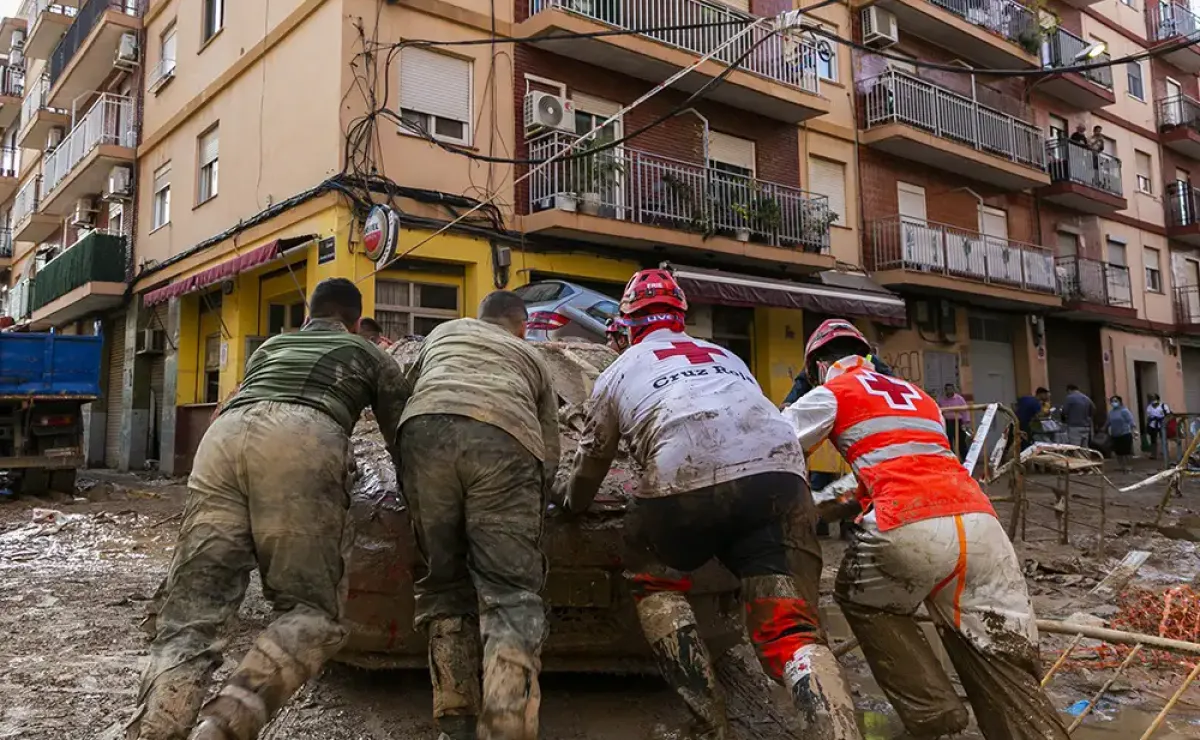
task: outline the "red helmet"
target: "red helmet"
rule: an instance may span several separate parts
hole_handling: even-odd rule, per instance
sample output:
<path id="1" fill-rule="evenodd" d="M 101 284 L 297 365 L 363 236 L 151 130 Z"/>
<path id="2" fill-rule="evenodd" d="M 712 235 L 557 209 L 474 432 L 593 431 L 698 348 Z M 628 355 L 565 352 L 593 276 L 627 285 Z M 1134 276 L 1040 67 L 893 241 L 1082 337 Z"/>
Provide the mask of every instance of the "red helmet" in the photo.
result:
<path id="1" fill-rule="evenodd" d="M 844 319 L 830 319 L 823 322 L 811 335 L 805 347 L 805 367 L 809 374 L 809 381 L 815 385 L 824 381 L 824 368 L 819 366 L 828 364 L 818 361 L 822 348 L 837 340 L 856 340 L 860 346 L 859 353 L 863 355 L 869 354 L 871 350 L 870 344 L 859 330 L 850 322 Z"/>
<path id="2" fill-rule="evenodd" d="M 672 309 L 681 312 L 686 312 L 688 307 L 684 293 L 669 270 L 661 268 L 638 271 L 627 283 L 620 304 L 621 315 L 628 316 L 652 307 L 661 312 L 668 312 Z"/>

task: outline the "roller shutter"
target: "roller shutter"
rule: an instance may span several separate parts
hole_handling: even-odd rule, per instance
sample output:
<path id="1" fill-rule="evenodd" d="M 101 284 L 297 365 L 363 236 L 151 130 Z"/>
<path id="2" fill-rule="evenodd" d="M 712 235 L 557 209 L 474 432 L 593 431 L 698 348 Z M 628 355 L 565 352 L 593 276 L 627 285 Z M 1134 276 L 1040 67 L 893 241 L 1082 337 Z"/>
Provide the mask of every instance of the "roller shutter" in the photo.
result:
<path id="1" fill-rule="evenodd" d="M 120 444 L 122 393 L 125 362 L 125 317 L 123 313 L 105 323 L 106 339 L 108 346 L 109 370 L 108 383 L 104 400 L 106 412 L 105 465 L 110 468 L 118 467 L 120 458 Z"/>

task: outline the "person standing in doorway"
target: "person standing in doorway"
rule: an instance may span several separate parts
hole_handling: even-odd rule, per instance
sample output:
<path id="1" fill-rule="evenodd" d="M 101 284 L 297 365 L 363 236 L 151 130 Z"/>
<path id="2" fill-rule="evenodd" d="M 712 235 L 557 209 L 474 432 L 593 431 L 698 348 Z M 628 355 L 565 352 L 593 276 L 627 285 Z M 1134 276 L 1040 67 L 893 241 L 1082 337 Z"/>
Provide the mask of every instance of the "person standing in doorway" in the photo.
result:
<path id="1" fill-rule="evenodd" d="M 1146 409 L 1146 419 L 1147 435 L 1150 441 L 1151 451 L 1151 459 L 1159 460 L 1160 444 L 1160 439 L 1164 438 L 1164 434 L 1166 422 L 1166 416 L 1171 413 L 1167 404 L 1161 402 L 1159 394 L 1151 394 Z M 1165 438 L 1162 445 L 1165 449 Z"/>
<path id="2" fill-rule="evenodd" d="M 1032 444 L 1033 423 L 1049 406 L 1050 393 L 1045 387 L 1039 387 L 1032 396 L 1023 396 L 1017 400 L 1015 411 L 1022 437 L 1021 450 L 1025 449 Z"/>
<path id="3" fill-rule="evenodd" d="M 1132 472 L 1130 460 L 1133 453 L 1133 432 L 1135 425 L 1134 417 L 1130 411 L 1123 403 L 1123 399 L 1119 396 L 1114 395 L 1110 400 L 1111 409 L 1107 418 L 1106 428 L 1111 438 L 1120 469 L 1125 473 Z"/>
<path id="4" fill-rule="evenodd" d="M 967 431 L 971 420 L 970 412 L 965 410 L 943 411 L 943 416 L 945 420 L 947 436 L 960 460 L 964 459 L 970 444 Z M 938 399 L 938 405 L 943 409 L 959 408 L 967 406 L 967 402 L 963 396 L 958 393 L 954 384 L 948 383 L 944 387 L 943 395 Z"/>
<path id="5" fill-rule="evenodd" d="M 1080 391 L 1077 385 L 1071 384 L 1067 386 L 1067 395 L 1063 403 L 1062 412 L 1063 421 L 1067 428 L 1067 443 L 1081 447 L 1088 447 L 1090 443 L 1095 407 L 1091 399 Z"/>

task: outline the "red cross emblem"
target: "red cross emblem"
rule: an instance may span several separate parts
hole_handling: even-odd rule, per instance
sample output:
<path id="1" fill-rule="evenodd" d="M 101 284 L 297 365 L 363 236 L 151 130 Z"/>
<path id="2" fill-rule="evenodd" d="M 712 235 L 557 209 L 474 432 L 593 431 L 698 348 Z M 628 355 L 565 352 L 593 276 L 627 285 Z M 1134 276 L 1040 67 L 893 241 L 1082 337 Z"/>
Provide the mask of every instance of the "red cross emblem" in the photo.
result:
<path id="1" fill-rule="evenodd" d="M 702 347 L 692 342 L 672 342 L 673 349 L 654 350 L 654 354 L 660 360 L 681 356 L 685 358 L 692 364 L 705 364 L 713 362 L 715 356 L 726 356 L 726 352 L 718 348 L 712 347 Z"/>
<path id="2" fill-rule="evenodd" d="M 884 398 L 891 408 L 905 410 L 916 410 L 915 402 L 921 399 L 921 394 L 910 384 L 903 380 L 867 371 L 862 371 L 855 376 L 869 394 Z"/>

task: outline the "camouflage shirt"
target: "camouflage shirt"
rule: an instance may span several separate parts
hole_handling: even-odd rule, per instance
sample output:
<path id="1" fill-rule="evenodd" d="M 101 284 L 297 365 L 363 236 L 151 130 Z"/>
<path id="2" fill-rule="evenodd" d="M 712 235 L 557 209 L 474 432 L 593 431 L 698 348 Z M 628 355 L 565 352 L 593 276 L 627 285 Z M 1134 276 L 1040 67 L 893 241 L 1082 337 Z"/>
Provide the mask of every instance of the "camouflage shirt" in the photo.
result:
<path id="1" fill-rule="evenodd" d="M 410 387 L 398 364 L 382 350 L 356 334 L 349 333 L 340 322 L 322 319 L 309 320 L 301 331 L 271 337 L 253 355 L 240 388 L 222 411 L 266 401 L 292 403 L 317 409 L 329 415 L 350 434 L 365 407 L 371 406 L 388 447 L 394 445 L 404 407 L 410 395 Z"/>

